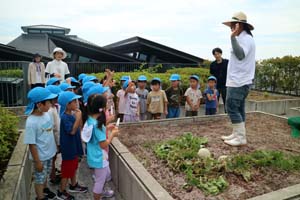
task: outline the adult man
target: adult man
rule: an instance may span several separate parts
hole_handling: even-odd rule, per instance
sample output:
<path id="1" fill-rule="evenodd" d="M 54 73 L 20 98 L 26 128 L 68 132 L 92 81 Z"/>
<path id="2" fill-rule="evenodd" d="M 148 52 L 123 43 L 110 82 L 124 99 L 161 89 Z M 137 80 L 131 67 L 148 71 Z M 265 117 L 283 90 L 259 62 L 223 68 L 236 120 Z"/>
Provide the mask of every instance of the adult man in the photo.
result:
<path id="1" fill-rule="evenodd" d="M 216 77 L 217 79 L 217 90 L 219 91 L 218 102 L 221 94 L 223 101 L 225 114 L 226 112 L 226 84 L 227 70 L 228 60 L 222 58 L 222 51 L 221 49 L 217 47 L 212 50 L 212 53 L 215 58 L 215 61 L 212 62 L 210 66 L 210 74 Z"/>

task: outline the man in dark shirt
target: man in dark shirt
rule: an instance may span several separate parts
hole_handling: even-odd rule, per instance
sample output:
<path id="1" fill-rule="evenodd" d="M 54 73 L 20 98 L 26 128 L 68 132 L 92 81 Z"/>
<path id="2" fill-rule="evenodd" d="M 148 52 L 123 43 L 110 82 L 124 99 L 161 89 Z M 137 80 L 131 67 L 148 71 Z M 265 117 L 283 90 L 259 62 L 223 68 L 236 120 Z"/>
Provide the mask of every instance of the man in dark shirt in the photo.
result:
<path id="1" fill-rule="evenodd" d="M 224 108 L 225 114 L 226 112 L 226 86 L 227 70 L 228 60 L 222 58 L 222 50 L 219 48 L 214 48 L 212 51 L 212 53 L 216 60 L 211 63 L 210 68 L 210 74 L 216 77 L 217 79 L 217 89 L 222 97 Z M 218 100 L 219 102 L 219 97 L 221 96 L 218 96 Z"/>

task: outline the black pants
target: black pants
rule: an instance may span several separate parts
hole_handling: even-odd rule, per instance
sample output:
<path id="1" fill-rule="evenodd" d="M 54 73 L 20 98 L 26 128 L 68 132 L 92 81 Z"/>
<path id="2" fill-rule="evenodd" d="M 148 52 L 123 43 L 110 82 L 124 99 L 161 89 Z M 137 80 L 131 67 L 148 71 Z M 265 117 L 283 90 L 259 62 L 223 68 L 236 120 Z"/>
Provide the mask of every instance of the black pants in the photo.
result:
<path id="1" fill-rule="evenodd" d="M 224 88 L 219 88 L 217 89 L 220 95 L 218 97 L 218 101 L 219 103 L 220 96 L 221 94 L 222 98 L 224 107 L 224 112 L 227 113 L 226 107 L 226 103 L 227 89 L 226 87 L 222 87 Z"/>
<path id="2" fill-rule="evenodd" d="M 31 89 L 32 89 L 36 87 L 45 87 L 45 84 L 41 83 L 37 83 L 35 84 L 31 84 Z"/>
<path id="3" fill-rule="evenodd" d="M 186 117 L 197 116 L 198 115 L 198 111 L 186 111 L 185 117 L 186 115 Z"/>

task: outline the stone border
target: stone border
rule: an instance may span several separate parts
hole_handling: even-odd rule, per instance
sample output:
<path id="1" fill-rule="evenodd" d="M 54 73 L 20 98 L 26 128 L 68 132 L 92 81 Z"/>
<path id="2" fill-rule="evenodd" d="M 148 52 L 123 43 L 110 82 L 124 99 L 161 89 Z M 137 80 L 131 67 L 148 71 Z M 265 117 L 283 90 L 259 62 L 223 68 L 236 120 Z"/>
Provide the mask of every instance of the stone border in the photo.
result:
<path id="1" fill-rule="evenodd" d="M 121 195 L 124 200 L 171 200 L 173 199 L 169 194 L 154 178 L 134 156 L 116 137 L 110 146 L 109 154 L 111 174 L 112 174 L 112 179 L 117 189 Z"/>
<path id="2" fill-rule="evenodd" d="M 154 199 L 152 198 L 145 198 L 138 194 L 135 197 L 134 193 L 140 193 L 140 191 L 136 190 L 134 185 L 138 183 L 132 183 L 119 179 L 128 179 L 128 173 L 126 170 L 131 172 L 130 176 L 135 175 L 135 179 L 139 179 L 139 184 L 151 194 L 151 192 L 158 192 L 157 188 L 155 188 L 158 184 L 162 189 L 163 193 L 167 192 L 156 180 L 152 180 L 154 179 L 145 168 L 129 151 L 126 146 L 121 143 L 117 138 L 114 138 L 110 153 L 112 176 L 114 182 L 125 200 L 130 199 Z M 279 190 L 268 193 L 249 199 L 250 200 L 280 200 L 295 199 L 300 196 L 300 184 L 296 184 Z M 201 116 L 181 118 L 171 119 L 153 120 L 140 122 L 130 123 L 121 123 L 120 125 L 121 127 L 141 125 L 142 124 L 148 124 L 165 125 L 169 124 L 174 123 L 174 121 L 181 123 L 193 121 L 196 122 L 198 121 L 209 120 L 212 118 L 223 118 L 228 116 L 225 114 L 219 114 L 221 115 L 207 116 Z M 260 111 L 251 111 L 246 114 L 252 114 L 250 113 L 268 115 L 278 119 L 282 121 L 287 121 L 287 117 L 281 116 Z M 125 167 L 119 164 L 121 162 L 126 162 L 125 171 L 119 168 Z M 162 197 L 157 195 L 155 199 L 170 199 L 165 197 L 161 198 Z M 131 192 L 131 194 L 127 194 Z"/>
<path id="3" fill-rule="evenodd" d="M 288 118 L 289 117 L 293 117 L 298 116 L 299 118 L 300 114 L 300 107 L 292 107 L 294 108 L 290 108 L 287 113 Z"/>
<path id="4" fill-rule="evenodd" d="M 0 199 L 11 200 L 20 200 L 29 199 L 32 176 L 32 163 L 29 159 L 29 147 L 23 143 L 24 135 L 24 131 L 22 131 L 19 138 L 16 146 L 13 152 L 8 164 L 7 169 L 3 177 L 4 181 L 0 183 Z"/>

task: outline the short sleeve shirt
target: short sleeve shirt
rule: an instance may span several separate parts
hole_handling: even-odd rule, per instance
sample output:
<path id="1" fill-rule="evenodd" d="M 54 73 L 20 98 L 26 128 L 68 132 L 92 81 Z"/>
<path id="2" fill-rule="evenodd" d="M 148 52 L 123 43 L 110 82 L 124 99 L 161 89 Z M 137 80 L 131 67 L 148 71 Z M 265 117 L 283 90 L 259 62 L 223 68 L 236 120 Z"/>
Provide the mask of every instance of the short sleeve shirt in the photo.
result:
<path id="1" fill-rule="evenodd" d="M 205 104 L 206 108 L 216 108 L 217 106 L 217 98 L 219 95 L 218 91 L 217 90 L 216 96 L 212 99 L 214 100 L 209 100 L 206 95 L 208 94 L 209 95 L 213 96 L 214 94 L 214 90 L 213 90 L 209 88 L 207 88 L 204 93 L 205 93 L 205 98 L 206 96 L 205 100 Z"/>
<path id="2" fill-rule="evenodd" d="M 81 140 L 80 132 L 80 128 L 79 127 L 74 135 L 71 134 L 76 118 L 72 115 L 70 115 L 65 113 L 61 116 L 60 131 L 60 148 L 63 161 L 64 160 L 72 160 L 79 156 L 83 155 L 83 150 Z"/>
<path id="3" fill-rule="evenodd" d="M 107 154 L 107 152 L 99 146 L 99 142 L 102 142 L 106 140 L 106 129 L 103 125 L 102 129 L 99 129 L 97 120 L 89 116 L 87 121 L 88 125 L 92 125 L 93 126 L 93 130 L 92 135 L 90 140 L 87 144 L 87 161 L 88 165 L 92 168 L 103 168 L 108 166 L 109 164 Z"/>
<path id="4" fill-rule="evenodd" d="M 164 111 L 164 103 L 166 103 L 168 102 L 165 91 L 161 90 L 157 91 L 152 91 L 148 94 L 147 99 L 148 110 L 149 112 L 154 114 L 157 113 L 163 113 Z"/>
<path id="5" fill-rule="evenodd" d="M 148 93 L 149 93 L 147 89 L 144 89 L 142 90 L 138 88 L 137 87 L 136 92 L 139 98 L 140 106 L 140 113 L 146 113 L 147 109 L 147 99 Z"/>
<path id="6" fill-rule="evenodd" d="M 57 150 L 53 132 L 53 124 L 51 116 L 47 113 L 43 113 L 43 115 L 41 116 L 31 115 L 27 118 L 26 122 L 24 140 L 24 144 L 35 144 L 38 152 L 39 158 L 42 161 L 44 161 L 52 158 L 55 154 Z M 32 159 L 32 155 L 30 153 L 30 159 Z"/>
<path id="7" fill-rule="evenodd" d="M 118 89 L 117 96 L 119 100 L 118 103 L 118 111 L 120 114 L 124 114 L 126 110 L 125 100 L 125 96 L 123 95 L 125 95 L 125 91 L 122 89 L 120 89 L 119 91 Z"/>
<path id="8" fill-rule="evenodd" d="M 202 98 L 202 94 L 200 90 L 198 89 L 195 90 L 191 88 L 188 88 L 185 93 L 184 95 L 185 97 L 189 97 L 190 100 L 193 106 L 196 105 L 197 105 L 198 101 Z M 192 109 L 188 103 L 186 101 L 185 108 L 187 111 L 191 111 Z"/>
<path id="9" fill-rule="evenodd" d="M 168 103 L 170 103 L 168 105 L 172 107 L 179 107 L 181 102 L 181 99 L 183 95 L 183 92 L 181 88 L 176 89 L 176 90 L 171 87 L 166 90 L 166 94 L 168 99 Z"/>
<path id="10" fill-rule="evenodd" d="M 127 115 L 136 116 L 137 114 L 139 103 L 139 98 L 137 94 L 135 93 L 126 93 L 128 94 L 124 97 L 126 98 L 125 101 L 126 108 L 125 113 Z"/>

